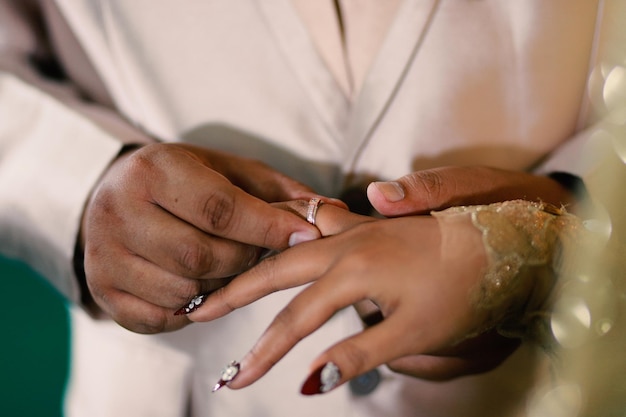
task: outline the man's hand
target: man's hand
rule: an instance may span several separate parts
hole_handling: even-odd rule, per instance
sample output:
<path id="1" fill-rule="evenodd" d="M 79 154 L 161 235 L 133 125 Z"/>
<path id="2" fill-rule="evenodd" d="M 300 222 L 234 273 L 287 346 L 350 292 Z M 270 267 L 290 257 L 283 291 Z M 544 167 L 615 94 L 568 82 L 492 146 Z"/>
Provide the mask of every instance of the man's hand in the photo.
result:
<path id="1" fill-rule="evenodd" d="M 153 333 L 177 329 L 189 323 L 185 316 L 174 316 L 174 311 L 198 294 L 209 292 L 224 285 L 231 276 L 249 268 L 256 263 L 262 248 L 281 250 L 301 242 L 318 238 L 319 231 L 296 214 L 273 207 L 267 201 L 299 199 L 307 199 L 315 195 L 308 188 L 258 162 L 187 145 L 154 144 L 121 156 L 104 175 L 87 205 L 83 219 L 81 238 L 85 254 L 85 269 L 88 287 L 96 304 L 122 326 L 139 333 Z"/>
<path id="2" fill-rule="evenodd" d="M 425 214 L 431 211 L 462 205 L 490 204 L 496 202 L 519 199 L 544 202 L 559 206 L 572 204 L 576 202 L 572 192 L 550 177 L 486 167 L 443 167 L 434 169 L 414 172 L 395 181 L 371 183 L 367 191 L 368 197 L 375 209 L 385 216 L 394 217 L 416 214 Z"/>

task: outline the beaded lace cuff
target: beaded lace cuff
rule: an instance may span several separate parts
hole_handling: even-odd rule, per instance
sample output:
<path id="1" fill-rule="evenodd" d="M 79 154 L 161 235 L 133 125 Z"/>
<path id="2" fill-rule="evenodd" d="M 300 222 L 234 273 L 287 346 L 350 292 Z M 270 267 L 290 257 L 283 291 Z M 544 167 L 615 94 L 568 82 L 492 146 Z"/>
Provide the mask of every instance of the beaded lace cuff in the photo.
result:
<path id="1" fill-rule="evenodd" d="M 566 268 L 562 261 L 562 254 L 576 243 L 585 229 L 581 220 L 577 217 L 551 205 L 520 200 L 516 200 L 487 205 L 454 207 L 431 214 L 437 218 L 444 234 L 448 221 L 457 216 L 469 216 L 472 223 L 481 233 L 488 260 L 484 276 L 474 293 L 472 302 L 480 309 L 489 312 L 489 318 L 482 331 L 495 327 L 504 335 L 515 337 L 539 336 L 537 327 L 543 320 L 546 301 L 556 281 L 556 276 Z"/>

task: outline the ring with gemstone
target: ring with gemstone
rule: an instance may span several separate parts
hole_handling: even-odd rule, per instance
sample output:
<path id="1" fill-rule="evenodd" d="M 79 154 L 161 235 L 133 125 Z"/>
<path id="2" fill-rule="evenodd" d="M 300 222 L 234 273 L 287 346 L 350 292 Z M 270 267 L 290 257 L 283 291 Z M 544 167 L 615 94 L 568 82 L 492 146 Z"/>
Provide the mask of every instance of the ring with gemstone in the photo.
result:
<path id="1" fill-rule="evenodd" d="M 319 207 L 322 203 L 322 200 L 319 198 L 311 198 L 308 203 L 306 219 L 310 224 L 315 225 L 316 225 L 316 219 L 317 211 Z"/>

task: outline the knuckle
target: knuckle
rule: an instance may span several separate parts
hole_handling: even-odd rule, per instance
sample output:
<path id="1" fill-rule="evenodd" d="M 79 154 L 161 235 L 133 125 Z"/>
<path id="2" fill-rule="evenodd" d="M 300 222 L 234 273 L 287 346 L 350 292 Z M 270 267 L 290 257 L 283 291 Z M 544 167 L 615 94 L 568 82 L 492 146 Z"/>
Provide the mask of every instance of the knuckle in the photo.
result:
<path id="1" fill-rule="evenodd" d="M 133 177 L 151 175 L 159 172 L 158 166 L 165 166 L 158 163 L 158 160 L 163 157 L 159 155 L 159 147 L 155 145 L 148 145 L 130 155 L 125 164 L 127 174 Z"/>
<path id="2" fill-rule="evenodd" d="M 81 301 L 84 302 L 89 299 L 90 296 L 94 304 L 104 312 L 112 316 L 113 314 L 115 303 L 112 300 L 110 292 L 104 291 L 99 286 L 88 283 L 88 286 L 89 296 L 83 295 L 81 295 Z"/>
<path id="3" fill-rule="evenodd" d="M 298 315 L 292 304 L 285 306 L 276 317 L 273 324 L 277 326 L 282 330 L 282 334 L 285 342 L 290 345 L 294 345 L 304 337 L 302 326 L 298 326 Z"/>
<path id="4" fill-rule="evenodd" d="M 441 174 L 433 170 L 426 170 L 424 171 L 420 171 L 409 177 L 410 186 L 423 196 L 423 197 L 427 202 L 432 203 L 439 201 L 443 190 L 444 182 Z"/>
<path id="5" fill-rule="evenodd" d="M 277 269 L 276 266 L 281 264 L 277 262 L 282 255 L 278 254 L 265 259 L 256 266 L 255 269 L 259 280 L 262 284 L 262 288 L 269 294 L 275 292 L 279 290 L 276 283 L 276 273 Z"/>
<path id="6" fill-rule="evenodd" d="M 400 362 L 396 361 L 392 361 L 385 364 L 387 368 L 391 371 L 395 373 L 402 374 L 406 372 L 406 368 L 402 366 Z"/>
<path id="7" fill-rule="evenodd" d="M 369 235 L 373 237 L 371 240 L 361 242 L 355 250 L 352 250 L 342 256 L 340 266 L 346 269 L 347 274 L 344 279 L 351 277 L 359 277 L 371 272 L 371 268 L 374 263 L 376 263 L 380 256 L 380 246 L 378 246 L 378 242 L 384 241 L 384 235 L 378 232 L 376 227 L 369 228 Z"/>
<path id="8" fill-rule="evenodd" d="M 155 317 L 150 317 L 143 320 L 135 325 L 135 332 L 142 334 L 156 334 L 164 332 L 166 329 L 166 321 Z"/>
<path id="9" fill-rule="evenodd" d="M 259 236 L 262 236 L 260 241 L 263 242 L 260 244 L 264 247 L 276 247 L 277 234 L 276 231 L 281 230 L 283 225 L 280 219 L 283 217 L 275 217 L 269 222 L 265 224 L 258 224 L 258 230 Z"/>
<path id="10" fill-rule="evenodd" d="M 350 375 L 357 375 L 366 370 L 368 365 L 370 356 L 368 352 L 357 345 L 350 340 L 347 340 L 341 344 L 339 349 L 333 353 L 344 372 Z"/>
<path id="11" fill-rule="evenodd" d="M 93 279 L 86 273 L 86 282 L 87 288 L 92 297 L 95 301 L 104 303 L 105 305 L 109 304 L 107 293 L 103 288 L 101 284 L 97 279 Z"/>
<path id="12" fill-rule="evenodd" d="M 162 312 L 157 313 L 153 312 L 146 314 L 140 318 L 124 317 L 121 316 L 113 317 L 115 321 L 123 327 L 133 332 L 141 334 L 154 334 L 161 333 L 167 330 L 167 321 Z"/>
<path id="13" fill-rule="evenodd" d="M 113 305 L 111 297 L 112 289 L 110 280 L 107 279 L 107 274 L 103 273 L 93 266 L 92 267 L 92 262 L 85 261 L 85 278 L 86 290 L 88 290 L 89 294 L 96 303 L 104 309 L 107 310 Z"/>
<path id="14" fill-rule="evenodd" d="M 119 197 L 114 188 L 104 185 L 96 189 L 93 197 L 89 203 L 86 211 L 86 215 L 88 220 L 88 229 L 95 229 L 104 231 L 113 224 L 118 224 L 122 222 L 124 211 L 121 206 Z"/>
<path id="15" fill-rule="evenodd" d="M 144 186 L 150 184 L 158 184 L 164 182 L 169 181 L 167 168 L 180 162 L 180 151 L 168 144 L 150 144 L 143 147 L 131 154 L 124 163 L 124 175 L 130 179 L 126 183 L 132 187 L 136 187 L 138 183 Z"/>
<path id="16" fill-rule="evenodd" d="M 214 303 L 218 303 L 221 305 L 222 315 L 228 314 L 236 310 L 238 306 L 232 302 L 228 295 L 226 287 L 221 287 L 214 291 L 211 295 Z"/>
<path id="17" fill-rule="evenodd" d="M 273 355 L 267 355 L 261 348 L 257 343 L 250 351 L 250 355 L 253 361 L 256 365 L 261 367 L 265 369 L 270 369 L 277 364 L 281 357 L 276 357 Z"/>
<path id="18" fill-rule="evenodd" d="M 190 276 L 194 277 L 199 276 L 207 272 L 212 271 L 216 268 L 217 259 L 212 254 L 210 248 L 209 248 L 197 241 L 182 241 L 179 244 L 174 255 L 176 261 L 185 276 Z"/>
<path id="19" fill-rule="evenodd" d="M 232 194 L 217 190 L 216 190 L 200 203 L 201 205 L 200 212 L 212 231 L 219 234 L 226 233 L 231 227 L 234 216 L 235 204 L 234 197 Z"/>
<path id="20" fill-rule="evenodd" d="M 200 294 L 204 293 L 202 282 L 198 280 L 188 279 L 183 283 L 176 286 L 171 293 L 172 300 L 171 302 L 172 306 L 181 306 L 187 304 L 194 297 Z"/>

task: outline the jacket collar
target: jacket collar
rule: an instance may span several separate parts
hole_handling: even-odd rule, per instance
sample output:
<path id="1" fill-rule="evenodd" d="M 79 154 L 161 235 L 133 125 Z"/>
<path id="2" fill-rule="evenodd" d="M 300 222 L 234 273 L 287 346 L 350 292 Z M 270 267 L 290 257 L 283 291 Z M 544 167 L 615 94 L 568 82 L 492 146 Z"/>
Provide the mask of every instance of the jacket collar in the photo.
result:
<path id="1" fill-rule="evenodd" d="M 258 0 L 258 5 L 285 56 L 286 61 L 296 75 L 307 94 L 310 98 L 317 114 L 344 154 L 341 159 L 349 162 L 349 167 L 357 159 L 397 92 L 410 65 L 425 37 L 440 0 L 404 0 L 358 95 L 352 104 L 343 92 L 333 75 L 317 52 L 309 33 L 297 14 L 289 0 Z"/>
<path id="2" fill-rule="evenodd" d="M 435 14 L 440 0 L 405 0 L 401 6 L 386 38 L 374 62 L 355 102 L 347 133 L 351 153 L 348 155 L 346 168 L 349 172 L 378 125 L 401 86 L 404 79 L 427 34 Z"/>
<path id="3" fill-rule="evenodd" d="M 257 4 L 266 20 L 268 26 L 274 35 L 287 63 L 298 79 L 303 89 L 309 97 L 317 114 L 321 119 L 324 125 L 338 145 L 342 144 L 350 107 L 349 100 L 343 92 L 333 75 L 317 52 L 309 33 L 289 0 L 259 0 Z"/>

